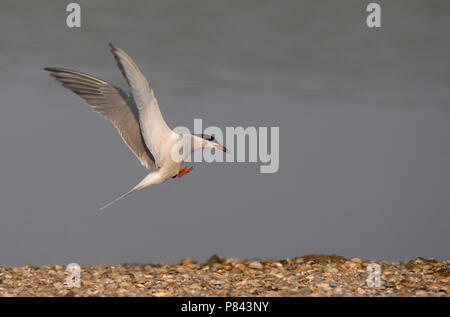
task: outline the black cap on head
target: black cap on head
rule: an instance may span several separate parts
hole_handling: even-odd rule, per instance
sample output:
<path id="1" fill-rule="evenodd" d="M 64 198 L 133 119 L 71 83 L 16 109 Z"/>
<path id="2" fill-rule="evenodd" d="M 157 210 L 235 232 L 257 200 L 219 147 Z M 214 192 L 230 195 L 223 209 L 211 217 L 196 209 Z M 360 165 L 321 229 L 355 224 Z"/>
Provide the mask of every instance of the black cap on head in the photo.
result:
<path id="1" fill-rule="evenodd" d="M 215 140 L 214 135 L 201 134 L 199 135 L 195 135 L 209 141 L 213 141 Z"/>

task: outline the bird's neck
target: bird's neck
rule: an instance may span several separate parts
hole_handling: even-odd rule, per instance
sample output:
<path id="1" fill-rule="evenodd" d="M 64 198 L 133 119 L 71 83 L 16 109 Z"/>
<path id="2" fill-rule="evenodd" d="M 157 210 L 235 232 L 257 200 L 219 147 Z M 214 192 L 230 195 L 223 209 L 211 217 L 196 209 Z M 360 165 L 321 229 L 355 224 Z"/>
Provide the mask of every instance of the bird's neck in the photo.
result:
<path id="1" fill-rule="evenodd" d="M 188 139 L 190 143 L 191 152 L 193 152 L 197 150 L 199 150 L 205 147 L 205 140 L 199 137 L 194 135 L 190 135 L 190 139 Z M 189 146 L 188 144 L 187 146 Z"/>

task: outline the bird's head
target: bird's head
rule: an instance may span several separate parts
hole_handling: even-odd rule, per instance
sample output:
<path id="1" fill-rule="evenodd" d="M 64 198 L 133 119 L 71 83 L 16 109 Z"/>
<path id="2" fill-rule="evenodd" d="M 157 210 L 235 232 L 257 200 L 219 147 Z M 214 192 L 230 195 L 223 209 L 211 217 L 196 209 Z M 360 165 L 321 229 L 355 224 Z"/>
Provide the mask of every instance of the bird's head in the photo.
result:
<path id="1" fill-rule="evenodd" d="M 199 135 L 192 135 L 193 137 L 193 151 L 202 148 L 211 148 L 220 150 L 224 152 L 229 152 L 226 148 L 226 147 L 220 144 L 215 142 L 215 139 L 213 135 L 201 134 L 197 134 Z"/>

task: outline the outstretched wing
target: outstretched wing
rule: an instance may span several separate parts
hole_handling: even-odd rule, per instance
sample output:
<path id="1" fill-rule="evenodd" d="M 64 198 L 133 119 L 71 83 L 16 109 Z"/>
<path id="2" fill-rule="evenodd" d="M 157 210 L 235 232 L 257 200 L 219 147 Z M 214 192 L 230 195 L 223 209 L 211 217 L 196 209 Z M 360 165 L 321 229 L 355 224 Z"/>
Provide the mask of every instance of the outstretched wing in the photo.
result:
<path id="1" fill-rule="evenodd" d="M 105 81 L 83 73 L 67 69 L 48 67 L 44 69 L 49 72 L 51 76 L 55 77 L 57 81 L 61 82 L 63 86 L 69 89 L 84 99 L 87 104 L 95 111 L 99 113 L 107 119 L 111 121 L 118 131 L 124 141 L 140 161 L 142 165 L 149 169 L 155 166 L 154 159 L 151 153 L 145 144 L 139 127 L 137 110 L 132 97 L 128 96 L 126 92 L 119 88 L 112 85 Z"/>
<path id="2" fill-rule="evenodd" d="M 116 46 L 110 44 L 112 52 L 116 60 L 118 65 L 127 81 L 131 89 L 139 114 L 139 121 L 141 130 L 145 143 L 154 157 L 157 166 L 164 158 L 170 148 L 167 148 L 168 141 L 173 135 L 173 133 L 164 120 L 160 111 L 158 103 L 151 87 L 135 63 L 123 50 Z"/>

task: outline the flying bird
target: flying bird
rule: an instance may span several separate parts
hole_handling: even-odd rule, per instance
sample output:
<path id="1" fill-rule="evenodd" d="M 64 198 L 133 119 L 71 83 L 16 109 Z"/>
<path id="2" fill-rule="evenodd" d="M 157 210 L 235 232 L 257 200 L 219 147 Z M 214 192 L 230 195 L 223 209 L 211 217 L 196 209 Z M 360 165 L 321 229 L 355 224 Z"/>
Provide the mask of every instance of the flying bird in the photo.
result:
<path id="1" fill-rule="evenodd" d="M 130 91 L 126 91 L 103 80 L 80 72 L 64 68 L 50 67 L 43 68 L 64 86 L 78 95 L 95 111 L 110 121 L 118 131 L 123 140 L 139 160 L 142 165 L 151 171 L 145 178 L 129 191 L 99 209 L 103 209 L 133 193 L 162 183 L 171 178 L 179 178 L 191 171 L 193 167 L 188 168 L 182 167 L 185 159 L 191 152 L 205 148 L 212 148 L 226 152 L 228 150 L 222 145 L 214 142 L 214 136 L 203 135 L 179 134 L 175 132 L 168 126 L 163 117 L 151 86 L 136 64 L 127 53 L 117 46 L 109 44 L 118 66 L 130 87 Z"/>

